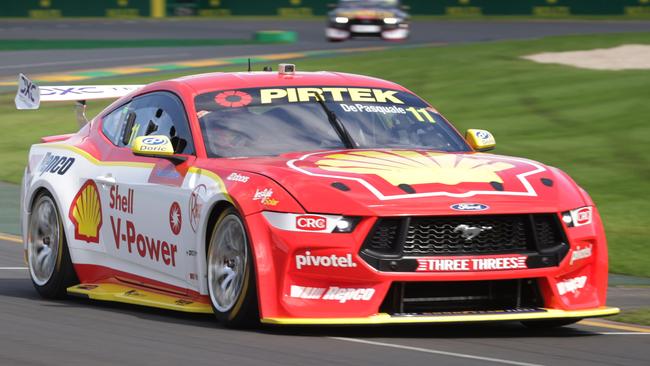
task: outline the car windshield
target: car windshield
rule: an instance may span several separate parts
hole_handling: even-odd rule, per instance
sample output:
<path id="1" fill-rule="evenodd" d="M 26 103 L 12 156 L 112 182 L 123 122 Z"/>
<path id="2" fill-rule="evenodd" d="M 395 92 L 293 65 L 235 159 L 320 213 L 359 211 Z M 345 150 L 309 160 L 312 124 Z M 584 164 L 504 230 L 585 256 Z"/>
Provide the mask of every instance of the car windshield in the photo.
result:
<path id="1" fill-rule="evenodd" d="M 382 7 L 399 7 L 399 0 L 340 0 L 339 6 L 346 7 L 352 6 L 357 7 L 361 6 Z"/>
<path id="2" fill-rule="evenodd" d="M 276 155 L 289 152 L 352 148 L 420 148 L 451 152 L 469 151 L 469 147 L 447 121 L 425 102 L 411 93 L 396 90 L 358 87 L 276 87 L 272 88 L 255 88 L 209 92 L 195 97 L 195 105 L 209 157 L 234 157 Z"/>

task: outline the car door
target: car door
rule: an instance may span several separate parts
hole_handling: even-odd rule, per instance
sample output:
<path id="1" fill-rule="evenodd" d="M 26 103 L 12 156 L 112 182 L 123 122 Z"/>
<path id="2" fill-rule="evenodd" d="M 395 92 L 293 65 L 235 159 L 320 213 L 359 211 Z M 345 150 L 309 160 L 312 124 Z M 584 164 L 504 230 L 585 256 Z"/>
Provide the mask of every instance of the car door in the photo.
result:
<path id="1" fill-rule="evenodd" d="M 173 290 L 185 292 L 198 286 L 195 267 L 195 233 L 190 226 L 188 209 L 191 189 L 183 185 L 187 171 L 195 159 L 194 148 L 188 121 L 183 104 L 175 94 L 168 92 L 155 92 L 135 98 L 128 107 L 128 114 L 123 124 L 118 146 L 130 149 L 135 137 L 151 135 L 164 135 L 170 139 L 175 149 L 177 159 L 170 159 L 154 157 L 138 158 L 132 154 L 133 159 L 138 161 L 126 169 L 113 168 L 104 183 L 112 186 L 107 197 L 110 222 L 106 225 L 115 244 L 110 254 L 119 261 L 124 271 L 165 284 L 171 285 Z"/>

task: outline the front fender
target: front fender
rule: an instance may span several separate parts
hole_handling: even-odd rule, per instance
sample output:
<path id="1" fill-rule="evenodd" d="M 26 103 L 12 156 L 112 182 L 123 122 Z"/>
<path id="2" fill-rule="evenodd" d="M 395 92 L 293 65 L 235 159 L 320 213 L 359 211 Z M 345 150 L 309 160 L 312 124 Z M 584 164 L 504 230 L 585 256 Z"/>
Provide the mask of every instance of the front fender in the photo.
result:
<path id="1" fill-rule="evenodd" d="M 203 184 L 207 190 L 201 206 L 200 215 L 201 219 L 197 232 L 196 242 L 197 272 L 202 280 L 199 283 L 199 293 L 208 295 L 207 278 L 207 244 L 217 217 L 224 208 L 230 206 L 235 207 L 242 216 L 248 232 L 251 249 L 255 264 L 258 288 L 264 283 L 264 274 L 268 265 L 265 256 L 267 252 L 266 245 L 255 240 L 253 233 L 257 225 L 249 220 L 254 215 L 265 210 L 287 212 L 304 213 L 303 209 L 293 197 L 276 182 L 264 176 L 248 172 L 225 169 L 207 172 L 203 171 L 197 172 L 202 176 L 196 180 L 195 187 Z"/>

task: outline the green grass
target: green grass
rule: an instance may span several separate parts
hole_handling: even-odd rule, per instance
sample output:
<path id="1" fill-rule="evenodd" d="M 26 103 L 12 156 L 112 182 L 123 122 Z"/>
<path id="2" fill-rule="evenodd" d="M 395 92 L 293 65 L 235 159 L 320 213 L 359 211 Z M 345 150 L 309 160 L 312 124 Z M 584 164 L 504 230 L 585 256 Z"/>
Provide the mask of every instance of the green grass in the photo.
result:
<path id="1" fill-rule="evenodd" d="M 90 40 L 76 39 L 54 40 L 28 39 L 24 40 L 0 40 L 0 51 L 17 50 L 43 50 L 66 49 L 87 49 L 110 48 L 142 48 L 165 47 L 183 47 L 206 46 L 240 45 L 268 43 L 250 39 L 151 39 L 107 40 Z"/>
<path id="2" fill-rule="evenodd" d="M 640 309 L 625 311 L 618 315 L 606 318 L 609 320 L 627 323 L 638 324 L 648 326 L 650 326 L 650 308 L 644 308 Z"/>
<path id="3" fill-rule="evenodd" d="M 494 132 L 498 142 L 496 153 L 527 157 L 563 169 L 591 194 L 603 216 L 610 246 L 610 267 L 612 272 L 650 277 L 650 247 L 646 238 L 650 224 L 650 154 L 647 147 L 650 140 L 650 71 L 591 71 L 556 65 L 543 65 L 520 59 L 519 56 L 537 52 L 583 49 L 614 46 L 627 43 L 650 43 L 650 33 L 557 37 L 528 41 L 515 41 L 459 45 L 372 53 L 324 59 L 301 60 L 298 64 L 300 70 L 333 70 L 378 76 L 404 85 L 432 103 L 461 130 L 468 128 L 484 128 Z M 40 136 L 74 131 L 76 126 L 71 105 L 46 106 L 40 111 L 13 111 L 12 95 L 0 96 L 0 144 L 4 165 L 0 173 L 0 180 L 18 182 L 24 165 L 29 144 L 36 142 Z M 105 79 L 105 83 L 141 83 L 181 75 L 168 73 L 148 76 Z M 100 106 L 92 102 L 91 114 L 99 111 Z"/>

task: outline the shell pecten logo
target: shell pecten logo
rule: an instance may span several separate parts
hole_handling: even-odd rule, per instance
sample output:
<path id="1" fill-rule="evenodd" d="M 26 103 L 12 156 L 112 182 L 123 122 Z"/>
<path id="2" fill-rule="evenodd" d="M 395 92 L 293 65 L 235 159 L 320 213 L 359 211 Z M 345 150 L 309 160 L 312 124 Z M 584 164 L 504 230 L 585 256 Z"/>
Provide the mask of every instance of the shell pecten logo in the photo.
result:
<path id="1" fill-rule="evenodd" d="M 87 180 L 74 198 L 70 207 L 69 216 L 75 227 L 75 239 L 99 244 L 99 234 L 102 223 L 101 201 L 97 187 L 94 181 Z"/>
<path id="2" fill-rule="evenodd" d="M 505 162 L 459 156 L 452 154 L 429 152 L 407 151 L 391 151 L 390 153 L 381 151 L 360 151 L 356 152 L 331 154 L 316 162 L 316 164 L 320 169 L 336 172 L 363 174 L 375 174 L 393 185 L 405 184 L 434 184 L 455 185 L 463 183 L 485 183 L 496 182 L 503 183 L 502 178 L 496 173 L 511 168 L 515 166 Z"/>

